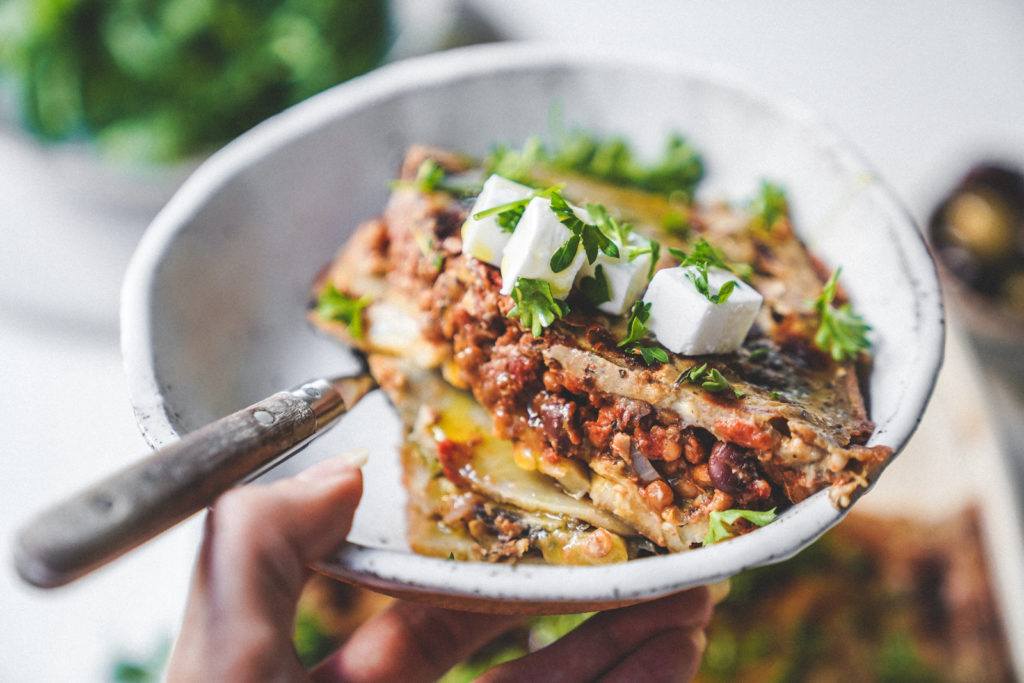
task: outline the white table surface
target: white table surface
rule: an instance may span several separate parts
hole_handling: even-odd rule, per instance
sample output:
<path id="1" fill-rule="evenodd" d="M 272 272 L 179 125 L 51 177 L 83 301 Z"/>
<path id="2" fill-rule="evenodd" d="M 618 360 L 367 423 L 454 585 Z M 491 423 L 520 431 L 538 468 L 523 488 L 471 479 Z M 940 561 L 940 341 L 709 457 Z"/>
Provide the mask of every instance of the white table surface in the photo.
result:
<path id="1" fill-rule="evenodd" d="M 956 4 L 937 2 L 863 2 L 843 8 L 813 1 L 696 3 L 650 0 L 643 3 L 518 1 L 514 7 L 500 0 L 471 0 L 469 7 L 509 37 L 577 41 L 608 46 L 637 45 L 734 65 L 759 81 L 816 107 L 862 149 L 920 220 L 966 163 L 986 154 L 1024 161 L 1024 5 L 1010 0 Z M 5 437 L 0 467 L 0 548 L 9 549 L 15 526 L 42 504 L 126 463 L 146 450 L 129 410 L 117 343 L 116 315 L 119 278 L 151 210 L 115 211 L 68 189 L 69 175 L 22 141 L 0 132 L 0 401 L 0 433 Z M 68 588 L 46 594 L 20 584 L 7 563 L 0 575 L 0 680 L 102 680 L 109 662 L 119 650 L 142 652 L 173 631 L 181 609 L 200 524 L 194 519 L 120 562 Z M 956 388 L 947 380 L 940 385 L 937 401 L 955 401 Z M 912 445 L 901 458 L 922 458 L 928 455 Z"/>

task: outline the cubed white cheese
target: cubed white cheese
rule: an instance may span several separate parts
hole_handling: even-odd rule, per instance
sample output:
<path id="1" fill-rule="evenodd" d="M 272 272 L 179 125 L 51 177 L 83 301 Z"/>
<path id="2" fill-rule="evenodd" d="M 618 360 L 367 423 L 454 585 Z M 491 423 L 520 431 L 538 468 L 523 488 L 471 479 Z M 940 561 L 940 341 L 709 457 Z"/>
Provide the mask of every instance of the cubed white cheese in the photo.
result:
<path id="1" fill-rule="evenodd" d="M 504 250 L 511 234 L 504 231 L 498 223 L 496 214 L 477 220 L 473 219 L 474 214 L 528 197 L 533 190 L 529 187 L 514 182 L 498 175 L 491 175 L 485 182 L 462 229 L 463 252 L 479 260 L 496 266 L 500 265 Z"/>
<path id="2" fill-rule="evenodd" d="M 643 292 L 648 283 L 648 276 L 651 265 L 651 253 L 646 253 L 638 256 L 631 262 L 628 257 L 630 247 L 643 248 L 649 246 L 649 241 L 632 232 L 629 236 L 627 245 L 618 247 L 621 255 L 617 258 L 608 257 L 602 251 L 593 265 L 585 261 L 580 271 L 577 281 L 585 277 L 594 277 L 599 264 L 609 285 L 610 300 L 597 306 L 600 310 L 613 315 L 621 315 L 628 311 Z"/>
<path id="3" fill-rule="evenodd" d="M 521 277 L 546 280 L 550 285 L 554 298 L 563 299 L 567 296 L 586 257 L 582 245 L 578 247 L 575 257 L 569 267 L 557 274 L 550 269 L 550 260 L 555 251 L 570 238 L 571 233 L 558 219 L 551 208 L 550 199 L 538 197 L 530 201 L 515 231 L 505 246 L 504 253 L 501 263 L 502 294 L 510 294 L 517 279 Z M 588 219 L 587 215 L 579 210 L 578 214 Z"/>
<path id="4" fill-rule="evenodd" d="M 760 309 L 763 296 L 731 272 L 714 268 L 710 269 L 708 279 L 713 294 L 726 282 L 732 280 L 738 283 L 726 302 L 714 304 L 698 291 L 687 275 L 688 271 L 696 273 L 696 268 L 691 266 L 659 270 L 652 279 L 643 300 L 651 305 L 647 326 L 659 343 L 675 353 L 694 355 L 733 352 L 741 346 Z"/>

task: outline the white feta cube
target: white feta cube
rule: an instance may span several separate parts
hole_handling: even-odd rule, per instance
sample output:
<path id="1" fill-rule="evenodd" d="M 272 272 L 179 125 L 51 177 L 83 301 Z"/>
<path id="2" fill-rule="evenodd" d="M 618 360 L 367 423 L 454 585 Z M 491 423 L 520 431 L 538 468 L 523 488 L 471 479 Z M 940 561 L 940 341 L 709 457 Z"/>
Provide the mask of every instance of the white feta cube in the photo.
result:
<path id="1" fill-rule="evenodd" d="M 585 277 L 595 277 L 597 266 L 600 265 L 609 287 L 610 300 L 599 305 L 599 310 L 614 315 L 623 315 L 641 295 L 648 283 L 648 275 L 650 271 L 652 255 L 648 252 L 638 256 L 632 261 L 628 260 L 630 247 L 644 248 L 649 246 L 649 241 L 632 232 L 625 246 L 619 245 L 620 256 L 614 259 L 600 252 L 595 263 L 584 262 L 578 277 L 578 281 Z"/>
<path id="2" fill-rule="evenodd" d="M 733 352 L 741 346 L 761 307 L 763 296 L 728 270 L 713 268 L 709 270 L 708 277 L 711 292 L 715 294 L 726 281 L 736 281 L 735 288 L 727 300 L 719 304 L 713 303 L 701 294 L 688 276 L 688 272 L 696 274 L 697 268 L 690 266 L 664 269 L 657 272 L 652 280 L 644 297 L 644 302 L 652 304 L 647 325 L 659 343 L 675 353 L 697 355 Z"/>
<path id="3" fill-rule="evenodd" d="M 528 197 L 534 191 L 530 188 L 497 175 L 491 175 L 485 182 L 468 218 L 462 228 L 463 252 L 479 260 L 496 266 L 500 265 L 504 250 L 512 234 L 503 230 L 497 221 L 497 215 L 488 216 L 476 221 L 472 216 L 480 212 Z"/>
<path id="4" fill-rule="evenodd" d="M 521 277 L 544 280 L 548 282 L 554 297 L 560 299 L 566 298 L 586 257 L 582 245 L 580 245 L 570 266 L 557 274 L 550 269 L 550 257 L 570 238 L 571 233 L 559 220 L 551 208 L 550 200 L 539 196 L 530 201 L 515 231 L 505 246 L 504 253 L 501 263 L 502 287 L 501 292 L 506 295 L 511 293 L 516 280 Z"/>

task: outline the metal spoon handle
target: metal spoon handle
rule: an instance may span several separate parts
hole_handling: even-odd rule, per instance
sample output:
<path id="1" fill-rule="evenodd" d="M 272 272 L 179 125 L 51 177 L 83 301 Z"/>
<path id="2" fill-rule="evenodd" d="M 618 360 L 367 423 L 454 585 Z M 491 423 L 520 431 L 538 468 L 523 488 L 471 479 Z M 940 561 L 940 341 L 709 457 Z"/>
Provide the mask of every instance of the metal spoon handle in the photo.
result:
<path id="1" fill-rule="evenodd" d="M 22 529 L 15 542 L 15 563 L 20 576 L 30 583 L 45 588 L 60 586 L 88 573 L 154 537 L 207 506 L 229 488 L 281 462 L 346 412 L 373 384 L 366 376 L 332 383 L 321 379 L 304 384 L 294 390 L 275 394 L 251 406 L 205 426 L 38 515 Z"/>

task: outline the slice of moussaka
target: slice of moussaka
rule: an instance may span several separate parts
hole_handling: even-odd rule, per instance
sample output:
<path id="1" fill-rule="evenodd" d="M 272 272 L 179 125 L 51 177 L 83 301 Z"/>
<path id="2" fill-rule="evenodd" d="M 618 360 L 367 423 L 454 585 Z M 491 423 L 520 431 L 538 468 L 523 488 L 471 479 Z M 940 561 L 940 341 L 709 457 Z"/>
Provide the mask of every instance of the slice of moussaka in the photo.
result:
<path id="1" fill-rule="evenodd" d="M 410 543 L 417 552 L 460 559 L 542 558 L 548 562 L 595 563 L 699 547 L 767 524 L 782 510 L 824 488 L 841 507 L 873 478 L 891 455 L 889 447 L 865 445 L 873 430 L 862 391 L 869 368 L 869 326 L 852 310 L 836 277 L 799 240 L 790 224 L 787 199 L 782 189 L 766 181 L 750 202 L 699 204 L 691 197 L 702 170 L 700 159 L 680 138 L 671 138 L 662 161 L 638 163 L 623 142 L 577 134 L 560 146 L 501 151 L 482 163 L 447 151 L 415 146 L 409 152 L 382 215 L 361 225 L 315 283 L 311 321 L 370 355 L 372 370 L 398 409 L 408 433 L 402 456 L 410 498 Z"/>

